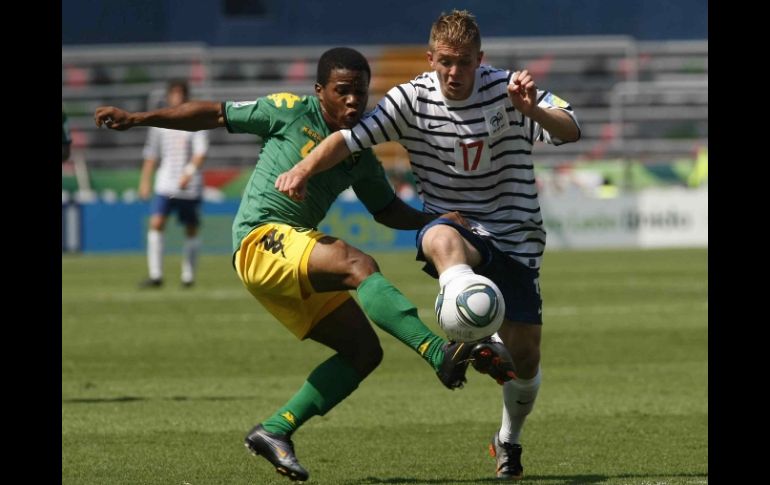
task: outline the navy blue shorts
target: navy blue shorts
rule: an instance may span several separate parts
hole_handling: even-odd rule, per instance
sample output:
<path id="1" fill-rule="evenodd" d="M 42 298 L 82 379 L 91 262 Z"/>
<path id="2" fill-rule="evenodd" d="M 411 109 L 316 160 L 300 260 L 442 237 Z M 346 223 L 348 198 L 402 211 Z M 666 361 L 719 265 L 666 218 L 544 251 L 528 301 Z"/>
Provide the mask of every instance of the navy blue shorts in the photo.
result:
<path id="1" fill-rule="evenodd" d="M 501 251 L 485 238 L 474 233 L 468 229 L 448 219 L 439 218 L 430 222 L 419 231 L 416 238 L 417 253 L 416 260 L 425 262 L 423 270 L 432 277 L 438 278 L 437 270 L 425 257 L 422 250 L 422 240 L 425 233 L 430 227 L 440 224 L 448 225 L 454 228 L 469 242 L 478 250 L 482 257 L 482 263 L 477 267 L 472 269 L 477 273 L 491 279 L 499 288 L 504 297 L 506 306 L 505 318 L 511 321 L 525 323 L 542 325 L 542 299 L 540 295 L 539 280 L 539 270 L 530 268 L 512 258 Z"/>
<path id="2" fill-rule="evenodd" d="M 201 202 L 201 199 L 180 199 L 156 194 L 151 201 L 150 212 L 153 215 L 162 215 L 166 217 L 172 212 L 176 212 L 180 222 L 188 226 L 198 226 L 200 222 L 199 210 Z"/>

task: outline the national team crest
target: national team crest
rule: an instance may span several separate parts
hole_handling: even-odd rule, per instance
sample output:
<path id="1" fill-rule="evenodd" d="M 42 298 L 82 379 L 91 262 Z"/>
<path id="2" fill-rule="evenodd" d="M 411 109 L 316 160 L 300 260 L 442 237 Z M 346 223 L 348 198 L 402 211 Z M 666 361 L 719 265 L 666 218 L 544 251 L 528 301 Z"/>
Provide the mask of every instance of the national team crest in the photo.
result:
<path id="1" fill-rule="evenodd" d="M 489 137 L 495 137 L 504 131 L 509 128 L 509 119 L 504 104 L 499 104 L 483 110 L 484 117 Z"/>

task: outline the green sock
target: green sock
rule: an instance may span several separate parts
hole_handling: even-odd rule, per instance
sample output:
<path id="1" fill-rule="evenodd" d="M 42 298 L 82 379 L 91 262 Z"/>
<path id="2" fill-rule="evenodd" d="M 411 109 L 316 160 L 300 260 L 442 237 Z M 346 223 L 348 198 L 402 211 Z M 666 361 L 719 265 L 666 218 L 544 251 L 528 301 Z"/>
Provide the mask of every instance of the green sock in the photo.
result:
<path id="1" fill-rule="evenodd" d="M 438 370 L 444 356 L 442 348 L 445 340 L 428 329 L 419 318 L 416 307 L 380 273 L 376 271 L 362 282 L 357 289 L 360 303 L 368 317 L 378 326 L 419 353 L 434 369 Z"/>
<path id="2" fill-rule="evenodd" d="M 282 407 L 274 414 L 261 423 L 268 432 L 282 434 L 291 434 L 306 421 L 316 415 L 324 415 L 331 409 L 354 391 L 362 380 L 360 376 L 343 358 L 336 354 L 315 368 L 298 392 Z"/>

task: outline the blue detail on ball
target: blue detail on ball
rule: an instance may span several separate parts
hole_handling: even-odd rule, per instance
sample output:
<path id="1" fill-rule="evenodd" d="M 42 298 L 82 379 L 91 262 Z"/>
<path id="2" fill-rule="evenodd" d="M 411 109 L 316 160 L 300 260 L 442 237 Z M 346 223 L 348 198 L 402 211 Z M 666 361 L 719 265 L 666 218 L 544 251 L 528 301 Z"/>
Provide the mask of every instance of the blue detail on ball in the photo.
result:
<path id="1" fill-rule="evenodd" d="M 499 304 L 496 293 L 492 288 L 485 284 L 475 284 L 468 287 L 457 295 L 456 301 L 458 312 L 458 317 L 462 323 L 470 326 L 482 328 L 490 324 L 495 318 L 497 314 Z M 475 314 L 468 304 L 468 300 L 477 293 L 485 293 L 488 297 L 491 303 L 489 309 L 484 315 Z"/>

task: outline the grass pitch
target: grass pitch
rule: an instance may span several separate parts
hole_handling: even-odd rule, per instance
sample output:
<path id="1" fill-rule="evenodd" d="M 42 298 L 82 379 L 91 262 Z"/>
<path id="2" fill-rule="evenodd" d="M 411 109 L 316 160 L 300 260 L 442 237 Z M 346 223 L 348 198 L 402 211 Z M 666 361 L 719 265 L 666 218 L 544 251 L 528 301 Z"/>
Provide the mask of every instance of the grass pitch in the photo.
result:
<path id="1" fill-rule="evenodd" d="M 242 287 L 226 256 L 202 255 L 197 287 L 183 290 L 178 284 L 179 258 L 166 257 L 166 286 L 158 290 L 137 290 L 136 283 L 146 275 L 144 256 L 64 256 L 62 267 L 62 484 L 289 484 L 265 460 L 251 456 L 241 444 L 247 430 L 288 400 L 315 366 L 332 353 L 313 341 L 299 342 L 273 319 Z M 707 250 L 649 250 L 635 251 L 547 252 L 541 278 L 544 306 L 542 357 L 543 382 L 534 412 L 529 417 L 523 433 L 525 484 L 608 484 L 663 485 L 708 483 L 708 407 Z M 494 484 L 494 462 L 487 454 L 487 443 L 499 425 L 502 401 L 498 384 L 470 369 L 464 390 L 446 391 L 422 358 L 378 329 L 385 354 L 384 362 L 353 394 L 325 416 L 313 418 L 293 436 L 298 456 L 316 484 Z M 432 311 L 438 283 L 422 273 L 410 252 L 374 254 L 384 272 L 417 306 L 425 323 L 439 334 Z"/>

